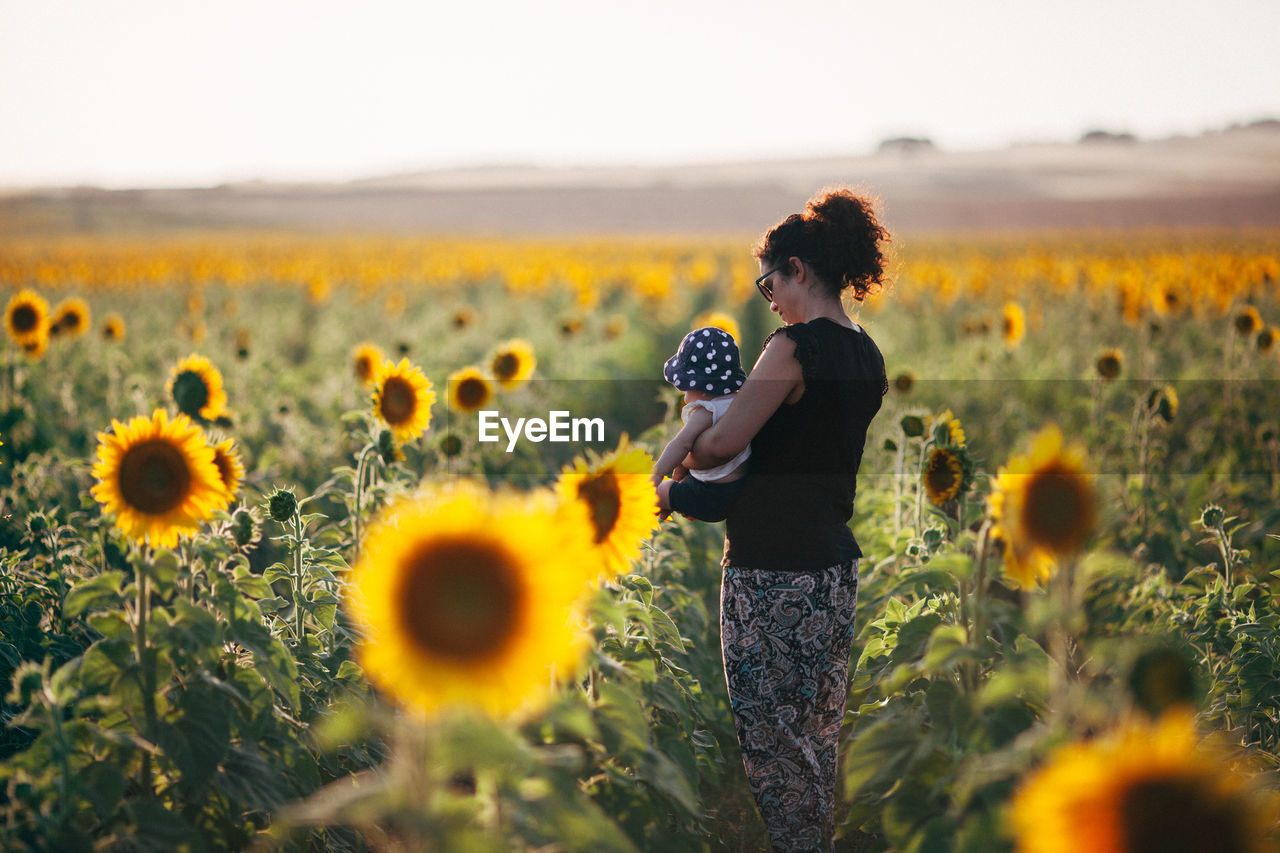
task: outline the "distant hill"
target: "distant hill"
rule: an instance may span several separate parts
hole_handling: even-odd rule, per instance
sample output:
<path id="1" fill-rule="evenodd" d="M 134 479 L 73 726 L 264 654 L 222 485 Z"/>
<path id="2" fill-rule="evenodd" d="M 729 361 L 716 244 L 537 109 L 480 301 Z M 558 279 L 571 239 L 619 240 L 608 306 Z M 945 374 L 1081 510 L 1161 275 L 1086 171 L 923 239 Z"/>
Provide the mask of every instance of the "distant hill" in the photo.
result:
<path id="1" fill-rule="evenodd" d="M 1280 122 L 1263 122 L 1199 136 L 1100 144 L 1097 138 L 1075 144 L 1025 144 L 994 151 L 950 152 L 925 144 L 893 144 L 874 154 L 847 157 L 653 167 L 544 168 L 528 166 L 435 170 L 332 184 L 289 185 L 255 182 L 200 189 L 105 191 L 88 187 L 29 190 L 0 193 L 0 233 L 254 226 L 444 233 L 541 234 L 642 232 L 754 234 L 801 206 L 819 187 L 849 183 L 879 196 L 889 227 L 904 233 L 960 229 L 1181 226 L 1280 226 Z"/>

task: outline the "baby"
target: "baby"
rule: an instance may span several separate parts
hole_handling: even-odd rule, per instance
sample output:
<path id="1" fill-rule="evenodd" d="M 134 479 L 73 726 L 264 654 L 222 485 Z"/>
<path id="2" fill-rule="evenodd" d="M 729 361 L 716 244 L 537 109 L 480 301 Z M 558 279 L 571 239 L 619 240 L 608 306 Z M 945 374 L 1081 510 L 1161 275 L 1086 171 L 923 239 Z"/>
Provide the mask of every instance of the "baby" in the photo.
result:
<path id="1" fill-rule="evenodd" d="M 746 380 L 734 338 L 720 328 L 708 327 L 693 330 L 684 338 L 677 352 L 664 364 L 663 377 L 684 394 L 685 404 L 681 412 L 683 427 L 664 449 L 655 465 L 652 476 L 664 518 L 673 510 L 697 520 L 722 522 L 741 488 L 745 472 L 744 463 L 750 454 L 749 446 L 724 464 L 708 469 L 688 469 L 689 476 L 680 480 L 665 480 L 685 458 L 698 435 L 717 421 L 731 405 L 735 394 Z"/>

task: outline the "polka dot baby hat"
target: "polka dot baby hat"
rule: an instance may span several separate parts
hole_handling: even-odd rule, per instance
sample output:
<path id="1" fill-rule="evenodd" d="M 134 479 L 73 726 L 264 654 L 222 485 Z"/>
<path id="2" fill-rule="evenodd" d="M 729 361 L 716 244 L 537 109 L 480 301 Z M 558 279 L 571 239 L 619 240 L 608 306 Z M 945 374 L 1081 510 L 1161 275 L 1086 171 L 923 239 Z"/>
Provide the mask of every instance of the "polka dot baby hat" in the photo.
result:
<path id="1" fill-rule="evenodd" d="M 666 361 L 663 370 L 664 378 L 680 391 L 697 390 L 713 396 L 722 396 L 738 390 L 747 378 L 740 364 L 739 350 L 732 336 L 719 328 L 706 327 L 694 330 L 685 336 L 676 354 Z"/>

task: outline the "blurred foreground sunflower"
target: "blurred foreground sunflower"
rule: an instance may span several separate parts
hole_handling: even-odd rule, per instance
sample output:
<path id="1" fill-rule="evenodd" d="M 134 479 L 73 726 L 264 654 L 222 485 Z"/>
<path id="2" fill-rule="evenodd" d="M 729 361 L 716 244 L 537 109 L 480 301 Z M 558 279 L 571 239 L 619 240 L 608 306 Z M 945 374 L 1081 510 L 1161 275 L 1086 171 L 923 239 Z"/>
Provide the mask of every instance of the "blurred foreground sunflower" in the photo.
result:
<path id="1" fill-rule="evenodd" d="M 467 413 L 475 412 L 487 407 L 493 398 L 493 386 L 489 379 L 476 367 L 468 366 L 452 373 L 448 378 L 448 403 L 450 408 L 456 411 Z"/>
<path id="2" fill-rule="evenodd" d="M 49 314 L 48 303 L 37 292 L 24 288 L 12 297 L 7 304 L 5 316 L 6 331 L 14 342 L 21 346 L 25 347 L 28 341 L 47 338 L 49 322 Z"/>
<path id="3" fill-rule="evenodd" d="M 1049 425 L 1035 437 L 1029 453 L 1015 455 L 998 471 L 989 500 L 993 536 L 1005 543 L 1004 563 L 1007 576 L 1019 587 L 1027 588 L 1049 579 L 1058 559 L 1071 556 L 1080 550 L 1096 524 L 1097 508 L 1093 477 L 1085 471 L 1085 449 L 1080 443 L 1064 446 L 1061 431 L 1056 425 Z"/>
<path id="4" fill-rule="evenodd" d="M 227 505 L 228 496 L 215 461 L 215 451 L 208 443 L 202 430 L 182 414 L 170 421 L 166 411 L 158 408 L 151 417 L 137 416 L 127 424 L 113 420 L 111 432 L 99 433 L 98 457 L 92 472 L 98 482 L 90 491 L 106 512 L 116 515 L 115 526 L 133 540 L 143 540 L 160 547 L 173 547 L 180 535 L 195 533 L 202 522 Z"/>
<path id="5" fill-rule="evenodd" d="M 489 368 L 491 374 L 502 388 L 511 389 L 524 384 L 533 374 L 536 364 L 535 354 L 531 344 L 524 339 L 512 339 L 498 346 L 490 357 Z"/>
<path id="6" fill-rule="evenodd" d="M 625 434 L 614 452 L 592 462 L 580 456 L 562 470 L 554 488 L 564 503 L 582 503 L 588 510 L 599 567 L 610 577 L 626 571 L 639 553 L 641 543 L 659 527 L 657 495 L 650 476 L 654 461 L 643 449 L 630 447 Z"/>
<path id="7" fill-rule="evenodd" d="M 1051 755 L 1047 763 L 1024 782 L 1012 801 L 1010 824 L 1017 838 L 1017 853 L 1206 853 L 1262 853 L 1276 850 L 1274 839 L 1267 839 L 1268 826 L 1278 819 L 1274 796 L 1259 795 L 1253 788 L 1254 776 L 1225 750 L 1199 740 L 1191 713 L 1171 710 L 1155 722 L 1135 721 L 1095 740 L 1063 746 Z"/>
<path id="8" fill-rule="evenodd" d="M 429 426 L 431 418 L 430 408 L 437 398 L 429 380 L 417 366 L 411 365 L 407 359 L 402 359 L 397 364 L 387 361 L 382 362 L 374 376 L 372 399 L 375 414 L 391 429 L 396 440 L 402 443 L 418 438 Z"/>
<path id="9" fill-rule="evenodd" d="M 1246 337 L 1255 334 L 1263 328 L 1263 321 L 1255 306 L 1246 306 L 1240 313 L 1236 315 L 1233 322 L 1235 330 L 1242 336 Z"/>
<path id="10" fill-rule="evenodd" d="M 227 397 L 223 387 L 222 376 L 216 367 L 206 358 L 193 354 L 180 361 L 172 370 L 169 385 L 169 393 L 180 413 L 207 421 L 214 421 L 226 412 Z"/>
<path id="11" fill-rule="evenodd" d="M 356 654 L 372 682 L 409 709 L 428 715 L 450 706 L 467 706 L 501 717 L 516 711 L 531 711 L 547 701 L 550 677 L 572 677 L 589 645 L 577 606 L 586 589 L 581 566 L 589 557 L 590 528 L 581 507 L 560 507 L 549 493 L 522 496 L 490 493 L 484 485 L 464 481 L 437 487 L 389 506 L 368 531 L 349 579 L 346 606 L 363 635 Z"/>

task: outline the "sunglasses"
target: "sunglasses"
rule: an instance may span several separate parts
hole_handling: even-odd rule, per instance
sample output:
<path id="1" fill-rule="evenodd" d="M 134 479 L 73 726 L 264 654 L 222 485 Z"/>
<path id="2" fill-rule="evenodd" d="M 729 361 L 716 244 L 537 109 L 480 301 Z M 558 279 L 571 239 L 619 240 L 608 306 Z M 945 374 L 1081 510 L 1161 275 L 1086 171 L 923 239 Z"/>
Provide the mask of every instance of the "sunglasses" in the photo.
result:
<path id="1" fill-rule="evenodd" d="M 787 269 L 789 265 L 787 262 L 766 272 L 755 280 L 755 284 L 761 294 L 769 301 L 773 302 L 773 288 L 771 284 L 766 284 L 765 281 L 774 273 Z"/>

